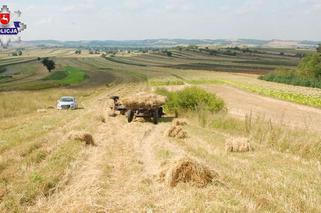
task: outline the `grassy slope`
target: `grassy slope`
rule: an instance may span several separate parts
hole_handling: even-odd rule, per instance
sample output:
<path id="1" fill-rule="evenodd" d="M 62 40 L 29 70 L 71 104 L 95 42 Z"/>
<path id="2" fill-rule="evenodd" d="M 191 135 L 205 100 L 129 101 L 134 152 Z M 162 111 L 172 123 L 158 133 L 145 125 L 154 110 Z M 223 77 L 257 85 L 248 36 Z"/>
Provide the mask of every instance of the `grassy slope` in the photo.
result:
<path id="1" fill-rule="evenodd" d="M 43 108 L 54 105 L 58 97 L 65 94 L 77 96 L 80 106 L 89 104 L 93 98 L 95 99 L 98 93 L 105 92 L 107 88 L 105 86 L 104 90 L 86 88 L 70 89 L 60 89 L 40 90 L 36 92 L 2 92 L 0 108 L 2 122 L 0 126 L 1 131 L 0 144 L 1 159 L 0 164 L 1 171 L 0 176 L 0 192 L 1 202 L 0 207 L 1 211 L 22 211 L 27 206 L 32 205 L 38 196 L 51 194 L 58 184 L 63 180 L 66 170 L 74 160 L 83 158 L 78 154 L 83 151 L 84 147 L 81 143 L 70 141 L 65 138 L 66 131 L 72 129 L 93 130 L 94 125 L 87 126 L 88 122 L 92 124 L 98 122 L 95 112 L 78 110 L 66 113 L 48 109 L 46 114 L 40 114 L 35 112 L 38 108 Z M 132 81 L 130 77 L 123 75 L 122 78 L 117 78 L 118 83 Z M 66 82 L 71 83 L 79 79 L 77 75 L 72 75 L 73 77 L 66 80 L 62 79 Z M 82 66 L 93 66 L 85 63 Z M 67 71 L 74 71 L 71 67 Z"/>

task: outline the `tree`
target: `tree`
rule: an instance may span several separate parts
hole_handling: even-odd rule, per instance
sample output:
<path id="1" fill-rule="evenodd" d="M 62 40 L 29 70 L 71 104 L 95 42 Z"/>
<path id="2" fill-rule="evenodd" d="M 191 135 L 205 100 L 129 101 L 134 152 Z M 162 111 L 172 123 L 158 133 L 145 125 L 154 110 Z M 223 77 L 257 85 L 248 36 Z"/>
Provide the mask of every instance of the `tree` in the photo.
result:
<path id="1" fill-rule="evenodd" d="M 173 54 L 171 53 L 173 52 L 167 51 L 166 53 L 168 57 L 172 57 Z"/>
<path id="2" fill-rule="evenodd" d="M 303 58 L 299 65 L 298 66 L 298 70 L 301 75 L 307 78 L 312 78 L 321 79 L 321 55 L 316 53 L 315 54 L 309 55 Z"/>
<path id="3" fill-rule="evenodd" d="M 319 44 L 317 48 L 317 52 L 320 53 L 321 53 L 321 44 Z"/>
<path id="4" fill-rule="evenodd" d="M 55 62 L 52 60 L 48 58 L 44 58 L 42 61 L 42 64 L 46 67 L 49 72 L 51 72 L 54 68 L 55 70 Z"/>

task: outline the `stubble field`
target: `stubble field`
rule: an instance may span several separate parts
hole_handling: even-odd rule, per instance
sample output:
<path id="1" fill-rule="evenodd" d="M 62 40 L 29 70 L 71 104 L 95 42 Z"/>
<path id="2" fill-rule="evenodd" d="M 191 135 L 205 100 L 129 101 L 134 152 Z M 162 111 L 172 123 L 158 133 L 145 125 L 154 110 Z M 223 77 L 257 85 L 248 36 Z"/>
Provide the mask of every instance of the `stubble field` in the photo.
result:
<path id="1" fill-rule="evenodd" d="M 0 61 L 6 69 L 1 74 L 0 82 L 0 212 L 119 212 L 163 211 L 190 212 L 226 211 L 247 212 L 320 212 L 321 190 L 321 153 L 320 132 L 318 126 L 321 116 L 320 103 L 315 101 L 321 96 L 321 89 L 297 87 L 261 81 L 257 79 L 258 74 L 280 66 L 295 66 L 300 59 L 288 56 L 262 55 L 214 56 L 201 52 L 175 50 L 172 57 L 154 53 L 108 56 L 104 57 L 86 54 L 75 55 L 71 49 L 28 49 L 25 56 L 12 61 L 5 55 Z M 187 125 L 183 127 L 189 137 L 182 139 L 169 138 L 166 133 L 173 123 L 170 114 L 157 125 L 139 119 L 129 124 L 125 116 L 110 117 L 110 96 L 117 95 L 124 97 L 143 91 L 150 92 L 160 87 L 177 91 L 195 85 L 222 98 L 226 102 L 227 112 L 213 113 L 205 111 L 188 112 L 178 115 L 187 121 Z M 174 188 L 160 181 L 160 174 L 165 164 L 187 156 L 217 173 L 217 178 L 204 187 L 199 188 L 189 183 L 180 183 Z M 58 111 L 54 109 L 57 99 L 64 95 L 72 95 L 78 98 L 80 110 Z M 87 131 L 93 136 L 96 146 L 89 146 L 67 137 L 71 131 Z M 246 140 L 254 148 L 249 152 L 226 152 L 226 142 Z M 57 62 L 57 69 L 49 74 L 36 59 L 39 55 L 52 57 Z"/>

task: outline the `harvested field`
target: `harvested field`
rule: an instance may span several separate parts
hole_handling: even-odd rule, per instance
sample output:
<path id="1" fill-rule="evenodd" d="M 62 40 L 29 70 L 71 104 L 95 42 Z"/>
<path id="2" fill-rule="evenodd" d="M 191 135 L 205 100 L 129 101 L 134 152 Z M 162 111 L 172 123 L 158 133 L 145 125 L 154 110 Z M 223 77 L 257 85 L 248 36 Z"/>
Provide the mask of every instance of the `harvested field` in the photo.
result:
<path id="1" fill-rule="evenodd" d="M 285 125 L 291 128 L 296 128 L 310 130 L 315 131 L 319 131 L 320 129 L 318 125 L 321 121 L 321 110 L 311 107 L 291 103 L 284 101 L 258 95 L 247 92 L 230 86 L 222 85 L 204 86 L 205 89 L 216 94 L 225 101 L 228 109 L 231 114 L 238 117 L 244 117 L 249 114 L 251 114 L 255 117 L 259 116 L 263 117 L 267 120 L 271 120 L 275 123 L 277 123 L 281 125 Z"/>
<path id="2" fill-rule="evenodd" d="M 88 74 L 89 78 L 76 85 L 33 91 L 0 92 L 0 212 L 189 212 L 320 212 L 321 194 L 320 159 L 320 129 L 317 122 L 320 118 L 320 110 L 256 95 L 223 85 L 204 86 L 210 92 L 214 92 L 225 100 L 229 111 L 219 114 L 200 111 L 181 113 L 186 119 L 175 119 L 168 115 L 161 119 L 157 126 L 148 122 L 136 122 L 129 124 L 123 116 L 109 117 L 110 107 L 109 101 L 111 96 L 132 97 L 139 93 L 153 91 L 149 82 L 168 81 L 169 89 L 172 81 L 186 84 L 177 87 L 173 92 L 189 86 L 194 80 L 204 84 L 224 79 L 256 85 L 267 88 L 274 86 L 284 88 L 283 85 L 259 82 L 254 75 L 210 72 L 201 70 L 187 70 L 175 69 L 165 65 L 190 64 L 218 64 L 221 59 L 226 63 L 231 62 L 230 66 L 250 61 L 263 67 L 266 62 L 287 66 L 298 61 L 293 57 L 270 55 L 268 61 L 260 54 L 237 57 L 211 56 L 207 53 L 173 50 L 173 57 L 147 53 L 139 55 L 127 56 L 125 62 L 107 60 L 97 55 L 84 54 L 76 57 L 73 49 L 53 48 L 49 49 L 35 49 L 25 53 L 33 57 L 40 55 L 56 56 L 58 71 L 63 71 L 66 66 L 78 68 Z M 47 106 L 54 106 L 58 97 L 69 94 L 76 97 L 83 109 L 66 111 L 48 110 Z M 46 71 L 39 76 L 32 72 L 34 66 L 29 63 L 18 64 L 22 71 L 26 68 L 26 73 L 19 76 L 30 85 L 49 75 Z M 320 90 L 310 88 L 304 89 L 287 85 L 285 89 L 319 97 Z M 168 137 L 166 129 L 174 128 L 175 136 L 184 131 L 189 136 L 183 140 L 176 140 Z M 1 88 L 15 89 L 19 82 L 10 82 L 0 79 Z M 288 131 L 286 125 L 278 126 L 276 120 L 284 118 L 286 124 L 295 124 L 295 130 Z M 225 144 L 230 151 L 248 150 L 259 147 L 252 152 L 239 154 L 226 154 Z M 254 115 L 266 116 L 272 121 L 261 124 L 255 119 Z M 315 135 L 308 131 L 304 124 L 311 125 L 316 131 Z M 244 119 L 251 109 L 253 114 L 253 119 Z M 42 112 L 37 113 L 37 109 L 47 109 L 46 113 Z M 93 144 L 93 140 L 97 146 L 90 147 L 83 144 Z M 10 68 L 4 72 L 17 72 Z M 247 145 L 247 137 L 251 138 L 251 143 Z M 23 89 L 25 85 L 18 84 L 19 88 Z M 25 75 L 34 74 L 25 79 Z M 206 121 L 206 125 L 202 125 L 202 120 Z M 136 66 L 141 63 L 147 66 Z M 279 62 L 275 62 L 273 58 L 277 58 Z"/>

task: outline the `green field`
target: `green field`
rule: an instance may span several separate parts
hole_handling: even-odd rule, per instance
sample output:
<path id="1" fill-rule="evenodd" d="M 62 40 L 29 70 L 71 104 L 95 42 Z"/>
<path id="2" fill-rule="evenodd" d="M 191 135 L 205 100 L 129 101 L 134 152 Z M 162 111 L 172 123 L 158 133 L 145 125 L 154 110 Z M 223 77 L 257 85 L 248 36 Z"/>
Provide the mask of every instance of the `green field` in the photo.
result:
<path id="1" fill-rule="evenodd" d="M 60 85 L 71 85 L 78 84 L 85 80 L 87 77 L 85 72 L 77 68 L 71 67 L 65 67 L 63 71 L 55 71 L 45 78 L 42 80 L 48 81 L 52 81 L 59 84 Z"/>

